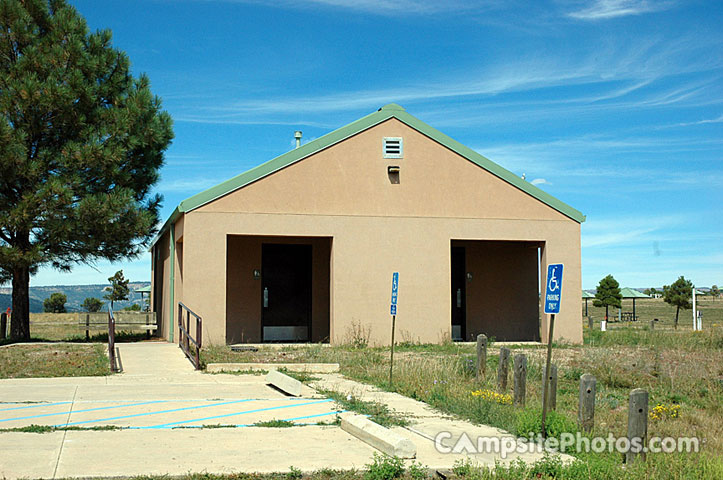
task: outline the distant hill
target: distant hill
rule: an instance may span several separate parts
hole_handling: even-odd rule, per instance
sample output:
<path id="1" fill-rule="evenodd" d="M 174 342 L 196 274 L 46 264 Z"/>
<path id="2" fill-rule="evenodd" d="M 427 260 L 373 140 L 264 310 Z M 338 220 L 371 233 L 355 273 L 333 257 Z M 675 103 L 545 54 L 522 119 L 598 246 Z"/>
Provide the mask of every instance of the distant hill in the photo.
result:
<path id="1" fill-rule="evenodd" d="M 66 309 L 70 312 L 75 311 L 82 311 L 81 305 L 86 298 L 91 297 L 98 298 L 105 302 L 103 297 L 106 293 L 105 288 L 111 286 L 108 284 L 96 284 L 92 285 L 68 285 L 46 286 L 31 286 L 29 291 L 30 297 L 30 313 L 41 313 L 43 310 L 43 301 L 53 293 L 58 292 L 65 294 L 67 297 Z M 141 294 L 135 292 L 138 288 L 149 286 L 151 282 L 129 282 L 130 295 L 128 301 L 119 302 L 115 302 L 114 309 L 121 309 L 129 306 L 133 304 L 138 304 L 143 307 Z M 11 306 L 11 287 L 0 288 L 0 309 L 4 311 Z"/>
<path id="2" fill-rule="evenodd" d="M 4 312 L 11 307 L 12 303 L 12 297 L 10 293 L 0 293 L 0 312 Z M 38 300 L 34 298 L 30 298 L 30 312 L 43 312 L 43 302 Z"/>

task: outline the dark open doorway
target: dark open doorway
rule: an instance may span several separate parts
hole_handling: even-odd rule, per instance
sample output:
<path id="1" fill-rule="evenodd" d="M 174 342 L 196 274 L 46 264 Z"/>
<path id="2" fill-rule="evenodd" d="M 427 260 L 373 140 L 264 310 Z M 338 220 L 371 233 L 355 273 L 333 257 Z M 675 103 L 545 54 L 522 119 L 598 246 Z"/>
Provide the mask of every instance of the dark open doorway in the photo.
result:
<path id="1" fill-rule="evenodd" d="M 262 244 L 262 342 L 308 342 L 311 337 L 312 276 L 312 246 L 293 244 Z"/>
<path id="2" fill-rule="evenodd" d="M 464 341 L 466 337 L 466 299 L 465 276 L 465 247 L 451 247 L 451 290 L 452 310 L 451 314 L 452 324 L 452 340 L 457 341 Z"/>

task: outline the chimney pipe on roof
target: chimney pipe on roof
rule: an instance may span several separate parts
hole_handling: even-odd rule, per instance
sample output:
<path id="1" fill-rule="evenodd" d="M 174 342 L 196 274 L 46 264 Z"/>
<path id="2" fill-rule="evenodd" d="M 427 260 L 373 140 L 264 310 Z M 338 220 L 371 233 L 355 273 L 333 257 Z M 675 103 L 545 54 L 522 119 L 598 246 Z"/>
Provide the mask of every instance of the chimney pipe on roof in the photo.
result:
<path id="1" fill-rule="evenodd" d="M 301 131 L 295 131 L 294 135 L 296 142 L 296 148 L 299 148 L 301 143 L 302 133 Z"/>

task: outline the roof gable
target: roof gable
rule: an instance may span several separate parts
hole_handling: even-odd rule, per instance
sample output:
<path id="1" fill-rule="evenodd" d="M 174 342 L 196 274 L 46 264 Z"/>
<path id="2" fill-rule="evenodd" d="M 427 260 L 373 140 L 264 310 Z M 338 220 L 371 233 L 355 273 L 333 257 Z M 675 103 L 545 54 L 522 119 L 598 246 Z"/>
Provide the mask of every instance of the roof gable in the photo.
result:
<path id="1" fill-rule="evenodd" d="M 192 211 L 215 200 L 284 168 L 370 128 L 392 118 L 396 119 L 461 156 L 466 159 L 578 223 L 585 222 L 585 217 L 582 213 L 540 189 L 485 157 L 406 112 L 403 107 L 393 103 L 384 106 L 377 111 L 260 165 L 186 199 L 179 204 L 162 228 L 161 233 L 181 214 Z"/>

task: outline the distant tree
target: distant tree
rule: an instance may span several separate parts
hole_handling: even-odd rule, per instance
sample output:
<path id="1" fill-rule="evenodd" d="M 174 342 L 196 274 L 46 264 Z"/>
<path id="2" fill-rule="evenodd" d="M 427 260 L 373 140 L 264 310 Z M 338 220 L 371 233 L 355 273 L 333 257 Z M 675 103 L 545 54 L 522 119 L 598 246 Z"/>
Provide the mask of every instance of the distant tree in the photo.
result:
<path id="1" fill-rule="evenodd" d="M 605 307 L 605 320 L 608 321 L 608 308 L 611 306 L 620 308 L 621 304 L 622 296 L 619 284 L 612 275 L 608 275 L 599 282 L 593 303 L 594 307 Z"/>
<path id="2" fill-rule="evenodd" d="M 128 300 L 130 291 L 128 286 L 129 282 L 124 276 L 122 270 L 118 270 L 113 276 L 108 278 L 108 280 L 111 284 L 108 294 L 103 297 L 111 302 L 111 309 L 113 309 L 114 302 Z"/>
<path id="3" fill-rule="evenodd" d="M 681 275 L 672 285 L 663 287 L 663 298 L 665 302 L 676 307 L 676 313 L 674 327 L 676 330 L 678 326 L 680 308 L 681 309 L 692 309 L 692 294 L 693 286 L 691 281 L 686 279 Z"/>
<path id="4" fill-rule="evenodd" d="M 65 303 L 67 302 L 67 296 L 61 293 L 52 293 L 50 297 L 45 299 L 43 303 L 44 311 L 46 313 L 66 313 Z"/>
<path id="5" fill-rule="evenodd" d="M 646 288 L 643 292 L 645 295 L 652 296 L 653 292 L 654 289 Z"/>
<path id="6" fill-rule="evenodd" d="M 135 303 L 122 309 L 124 311 L 141 311 L 141 307 L 139 304 L 135 304 Z"/>
<path id="7" fill-rule="evenodd" d="M 720 291 L 717 285 L 712 285 L 709 292 L 710 294 L 711 295 L 717 298 L 720 294 Z"/>
<path id="8" fill-rule="evenodd" d="M 99 312 L 103 306 L 103 302 L 100 299 L 92 297 L 87 297 L 84 301 L 81 306 L 85 310 L 88 312 Z"/>
<path id="9" fill-rule="evenodd" d="M 115 261 L 141 254 L 155 233 L 161 198 L 152 191 L 164 160 L 163 155 L 173 136 L 170 116 L 161 109 L 160 99 L 152 94 L 146 75 L 133 76 L 128 55 L 113 46 L 109 29 L 91 32 L 84 18 L 65 0 L 0 0 L 0 268 L 3 276 L 12 275 L 12 300 L 11 339 L 21 340 L 30 338 L 29 309 L 29 279 L 42 265 L 68 272 L 75 265 L 102 259 Z"/>
<path id="10" fill-rule="evenodd" d="M 651 292 L 647 295 L 653 296 L 657 295 L 659 293 L 656 288 L 651 288 L 650 291 Z"/>

